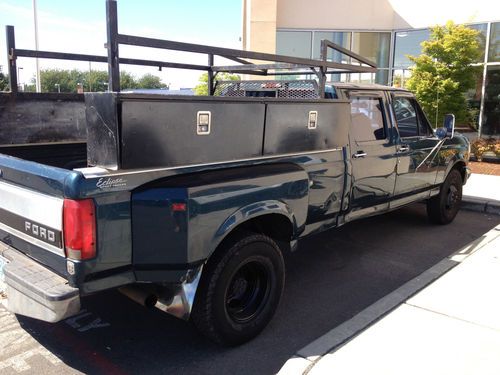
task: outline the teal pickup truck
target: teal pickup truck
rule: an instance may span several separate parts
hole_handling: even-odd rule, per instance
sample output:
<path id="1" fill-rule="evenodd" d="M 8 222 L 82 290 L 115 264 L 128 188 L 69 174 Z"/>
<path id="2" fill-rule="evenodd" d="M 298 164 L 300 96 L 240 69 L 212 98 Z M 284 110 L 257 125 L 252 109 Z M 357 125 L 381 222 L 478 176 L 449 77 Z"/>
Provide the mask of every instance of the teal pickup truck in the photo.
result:
<path id="1" fill-rule="evenodd" d="M 49 118 L 63 112 L 79 113 L 68 118 L 85 118 L 74 127 L 84 126 L 83 140 L 71 143 L 72 152 L 54 153 L 61 141 L 3 145 L 0 149 L 0 240 L 0 272 L 4 306 L 12 312 L 54 323 L 79 312 L 81 298 L 115 288 L 139 303 L 193 321 L 197 328 L 212 340 L 227 345 L 241 344 L 256 336 L 272 318 L 280 301 L 285 281 L 284 252 L 296 250 L 298 239 L 369 216 L 384 213 L 417 201 L 426 201 L 430 221 L 439 224 L 451 223 L 459 210 L 463 187 L 468 177 L 469 141 L 453 131 L 453 116 L 446 116 L 446 126 L 434 132 L 414 96 L 408 91 L 377 85 L 364 85 L 305 80 L 210 82 L 210 96 L 170 96 L 113 92 L 89 93 L 84 96 L 3 94 L 0 98 L 0 127 L 4 135 L 10 122 L 20 118 L 12 113 L 47 110 L 47 119 L 37 126 L 55 129 L 57 123 Z M 308 60 L 308 64 L 329 68 L 327 60 Z M 270 67 L 243 63 L 243 68 L 262 71 Z M 233 50 L 217 49 L 209 51 L 230 57 Z M 244 57 L 251 57 L 247 51 L 238 51 Z M 278 62 L 289 58 L 273 56 Z"/>
<path id="2" fill-rule="evenodd" d="M 261 331 L 274 314 L 282 293 L 285 277 L 282 252 L 295 248 L 298 239 L 357 219 L 392 210 L 415 201 L 426 200 L 430 220 L 443 225 L 451 222 L 459 210 L 462 188 L 468 177 L 469 142 L 462 135 L 447 133 L 436 136 L 411 92 L 379 86 L 337 84 L 329 87 L 333 98 L 283 101 L 273 98 L 248 98 L 243 101 L 231 98 L 164 97 L 128 94 L 89 94 L 86 100 L 89 131 L 89 161 L 96 166 L 65 169 L 0 154 L 0 249 L 9 311 L 55 322 L 79 312 L 81 297 L 115 287 L 146 306 L 156 306 L 179 317 L 193 320 L 200 330 L 216 341 L 231 344 L 246 341 Z M 206 135 L 196 135 L 196 128 L 209 127 Z M 110 169 L 112 162 L 120 159 L 121 166 Z M 78 163 L 65 155 L 64 162 Z M 111 151 L 120 150 L 121 158 Z"/>

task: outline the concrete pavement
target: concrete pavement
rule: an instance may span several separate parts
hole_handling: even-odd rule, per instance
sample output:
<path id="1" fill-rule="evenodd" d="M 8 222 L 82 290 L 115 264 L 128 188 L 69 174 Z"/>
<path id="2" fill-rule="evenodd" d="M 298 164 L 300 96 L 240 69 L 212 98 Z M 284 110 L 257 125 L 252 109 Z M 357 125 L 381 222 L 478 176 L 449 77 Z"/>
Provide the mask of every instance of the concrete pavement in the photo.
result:
<path id="1" fill-rule="evenodd" d="M 463 201 L 462 207 L 465 209 L 471 209 L 477 211 L 496 214 L 500 214 L 500 176 L 472 174 L 463 189 Z"/>
<path id="2" fill-rule="evenodd" d="M 402 374 L 500 374 L 500 300 L 498 296 L 500 288 L 500 224 L 490 231 L 375 303 L 300 350 L 284 364 L 279 374 Z M 473 175 L 463 190 L 464 208 L 484 212 L 500 214 L 500 176 Z"/>

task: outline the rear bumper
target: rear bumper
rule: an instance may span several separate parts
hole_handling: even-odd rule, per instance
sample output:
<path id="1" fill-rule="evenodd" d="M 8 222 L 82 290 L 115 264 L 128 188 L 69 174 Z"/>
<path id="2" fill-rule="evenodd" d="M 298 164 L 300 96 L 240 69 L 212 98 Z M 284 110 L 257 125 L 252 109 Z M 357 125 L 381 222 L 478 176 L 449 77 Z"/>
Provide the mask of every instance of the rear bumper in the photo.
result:
<path id="1" fill-rule="evenodd" d="M 80 301 L 79 290 L 68 285 L 67 280 L 23 254 L 0 241 L 0 255 L 6 263 L 3 268 L 3 283 L 0 281 L 0 289 L 5 289 L 2 294 L 7 296 L 0 300 L 8 310 L 14 313 L 49 322 L 57 322 L 75 314 L 80 311 Z"/>

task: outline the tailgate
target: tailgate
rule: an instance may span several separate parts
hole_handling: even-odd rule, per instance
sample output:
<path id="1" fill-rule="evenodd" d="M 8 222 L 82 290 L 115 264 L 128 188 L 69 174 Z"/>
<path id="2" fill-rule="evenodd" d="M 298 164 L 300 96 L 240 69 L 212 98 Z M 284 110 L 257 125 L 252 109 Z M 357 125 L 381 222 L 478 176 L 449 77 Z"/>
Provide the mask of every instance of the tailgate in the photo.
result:
<path id="1" fill-rule="evenodd" d="M 64 251 L 62 245 L 62 219 L 63 199 L 43 194 L 18 186 L 13 185 L 0 181 L 0 229 L 5 233 L 1 238 L 5 243 L 13 242 L 15 237 L 24 241 L 28 244 L 44 249 L 60 256 L 64 256 Z M 22 250 L 28 250 L 27 246 L 13 246 Z"/>
<path id="2" fill-rule="evenodd" d="M 47 267 L 52 269 L 61 275 L 66 275 L 66 262 L 62 235 L 63 223 L 63 209 L 64 197 L 70 192 L 75 190 L 71 188 L 78 179 L 79 173 L 3 155 L 0 155 L 0 241 L 28 255 Z"/>

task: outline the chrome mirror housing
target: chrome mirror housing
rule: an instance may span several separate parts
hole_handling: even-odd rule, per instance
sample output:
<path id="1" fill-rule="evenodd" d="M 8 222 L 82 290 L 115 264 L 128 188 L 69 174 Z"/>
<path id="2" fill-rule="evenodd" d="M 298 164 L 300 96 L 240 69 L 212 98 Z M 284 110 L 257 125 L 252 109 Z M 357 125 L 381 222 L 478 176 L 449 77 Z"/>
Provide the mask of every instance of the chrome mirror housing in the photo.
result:
<path id="1" fill-rule="evenodd" d="M 454 114 L 446 114 L 444 118 L 443 126 L 445 129 L 449 138 L 453 138 L 454 134 L 455 122 L 455 118 Z"/>

